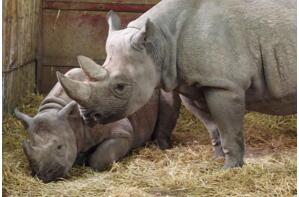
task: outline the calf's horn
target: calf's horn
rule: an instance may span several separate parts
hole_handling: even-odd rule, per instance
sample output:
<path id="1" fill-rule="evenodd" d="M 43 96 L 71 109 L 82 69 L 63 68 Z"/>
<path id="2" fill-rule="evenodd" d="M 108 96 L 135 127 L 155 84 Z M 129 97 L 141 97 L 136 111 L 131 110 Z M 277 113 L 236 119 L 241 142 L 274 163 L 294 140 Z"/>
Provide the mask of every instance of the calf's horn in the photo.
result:
<path id="1" fill-rule="evenodd" d="M 96 63 L 91 59 L 85 56 L 80 55 L 80 56 L 77 57 L 78 62 L 84 73 L 92 80 L 97 81 L 105 79 L 108 75 L 108 73 L 106 69 Z"/>
<path id="2" fill-rule="evenodd" d="M 83 106 L 87 104 L 91 93 L 91 89 L 89 85 L 85 83 L 78 81 L 73 80 L 65 76 L 61 73 L 57 71 L 56 73 L 57 75 L 58 80 L 68 96 L 79 103 L 79 104 Z"/>

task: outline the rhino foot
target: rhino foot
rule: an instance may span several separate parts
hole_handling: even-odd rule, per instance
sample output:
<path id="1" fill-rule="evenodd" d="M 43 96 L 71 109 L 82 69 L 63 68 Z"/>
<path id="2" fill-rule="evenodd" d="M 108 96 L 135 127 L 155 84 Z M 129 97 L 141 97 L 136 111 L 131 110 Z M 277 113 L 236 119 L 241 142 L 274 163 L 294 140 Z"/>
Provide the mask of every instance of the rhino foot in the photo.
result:
<path id="1" fill-rule="evenodd" d="M 229 169 L 238 167 L 242 167 L 244 164 L 244 163 L 243 159 L 238 159 L 230 158 L 226 157 L 225 159 L 225 163 L 223 168 L 225 169 Z"/>
<path id="2" fill-rule="evenodd" d="M 171 144 L 169 140 L 164 140 L 166 139 L 162 140 L 159 140 L 157 141 L 158 145 L 161 150 L 170 149 L 171 148 Z"/>

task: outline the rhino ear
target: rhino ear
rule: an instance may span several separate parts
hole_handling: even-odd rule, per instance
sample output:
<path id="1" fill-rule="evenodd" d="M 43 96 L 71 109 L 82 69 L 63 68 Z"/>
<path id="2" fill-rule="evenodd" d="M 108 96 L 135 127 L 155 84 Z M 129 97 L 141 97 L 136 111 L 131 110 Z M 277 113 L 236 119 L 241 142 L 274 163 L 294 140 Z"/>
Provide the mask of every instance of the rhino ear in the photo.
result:
<path id="1" fill-rule="evenodd" d="M 148 19 L 147 19 L 143 28 L 131 38 L 131 46 L 135 49 L 139 51 L 140 51 L 149 44 L 153 43 L 152 42 L 152 39 L 154 35 L 155 29 L 156 28 L 154 24 Z"/>
<path id="2" fill-rule="evenodd" d="M 59 111 L 58 113 L 60 117 L 67 118 L 75 109 L 77 103 L 75 101 L 71 101 L 71 102 L 67 104 L 64 108 Z"/>
<path id="3" fill-rule="evenodd" d="M 111 33 L 113 31 L 119 30 L 121 27 L 121 21 L 119 17 L 114 11 L 110 10 L 107 15 L 107 21 L 109 25 L 109 33 Z"/>

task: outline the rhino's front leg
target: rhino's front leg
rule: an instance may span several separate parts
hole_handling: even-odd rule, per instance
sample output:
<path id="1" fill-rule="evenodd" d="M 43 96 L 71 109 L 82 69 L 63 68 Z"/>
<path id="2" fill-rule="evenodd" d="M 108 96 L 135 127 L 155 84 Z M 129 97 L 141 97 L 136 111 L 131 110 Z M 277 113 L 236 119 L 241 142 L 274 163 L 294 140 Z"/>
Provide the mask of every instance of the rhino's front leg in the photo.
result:
<path id="1" fill-rule="evenodd" d="M 107 168 L 111 166 L 112 163 L 119 160 L 125 156 L 130 150 L 131 146 L 131 140 L 127 138 L 112 138 L 106 140 L 99 145 L 98 146 L 94 152 L 92 153 L 88 159 L 88 165 L 95 170 L 100 171 L 106 170 Z"/>
<path id="2" fill-rule="evenodd" d="M 182 95 L 180 95 L 181 99 L 183 104 L 186 108 L 188 110 L 195 116 L 200 120 L 201 120 L 207 129 L 210 136 L 214 151 L 215 157 L 215 158 L 224 157 L 224 154 L 222 148 L 221 143 L 218 126 L 216 124 L 213 120 L 210 114 L 205 110 L 205 106 L 201 106 L 200 104 L 195 101 L 188 98 Z"/>
<path id="3" fill-rule="evenodd" d="M 205 90 L 205 98 L 208 105 L 209 110 L 214 120 L 217 124 L 219 128 L 222 147 L 225 155 L 225 161 L 224 168 L 241 167 L 244 163 L 243 159 L 244 155 L 244 150 L 243 127 L 243 122 L 245 111 L 245 107 L 244 92 L 241 91 L 237 92 L 239 93 L 223 89 L 215 89 L 211 88 Z"/>
<path id="4" fill-rule="evenodd" d="M 166 149 L 171 147 L 170 139 L 172 132 L 174 129 L 176 125 L 178 116 L 179 116 L 179 112 L 181 104 L 181 102 L 180 98 L 178 94 L 174 92 L 166 92 L 162 90 L 160 90 L 159 105 L 159 110 L 158 117 L 155 129 L 153 136 L 153 139 L 156 139 L 159 146 L 162 150 Z"/>

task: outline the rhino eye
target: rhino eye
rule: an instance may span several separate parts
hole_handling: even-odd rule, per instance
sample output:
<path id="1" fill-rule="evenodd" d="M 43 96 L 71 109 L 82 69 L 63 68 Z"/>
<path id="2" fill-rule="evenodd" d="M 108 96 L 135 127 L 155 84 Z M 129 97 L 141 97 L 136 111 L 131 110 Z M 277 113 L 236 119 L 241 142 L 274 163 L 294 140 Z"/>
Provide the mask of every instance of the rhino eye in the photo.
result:
<path id="1" fill-rule="evenodd" d="M 120 94 L 121 92 L 122 94 L 125 89 L 126 84 L 117 84 L 114 89 L 116 92 L 117 93 L 119 93 Z"/>
<path id="2" fill-rule="evenodd" d="M 59 151 L 62 147 L 62 145 L 58 145 L 57 148 Z"/>
<path id="3" fill-rule="evenodd" d="M 127 83 L 123 82 L 119 82 L 114 84 L 113 85 L 111 88 L 112 92 L 114 95 L 115 96 L 121 98 L 122 98 L 127 95 L 130 85 Z"/>
<path id="4" fill-rule="evenodd" d="M 125 84 L 117 84 L 115 89 L 118 91 L 120 91 L 120 92 L 124 90 L 125 86 Z"/>

